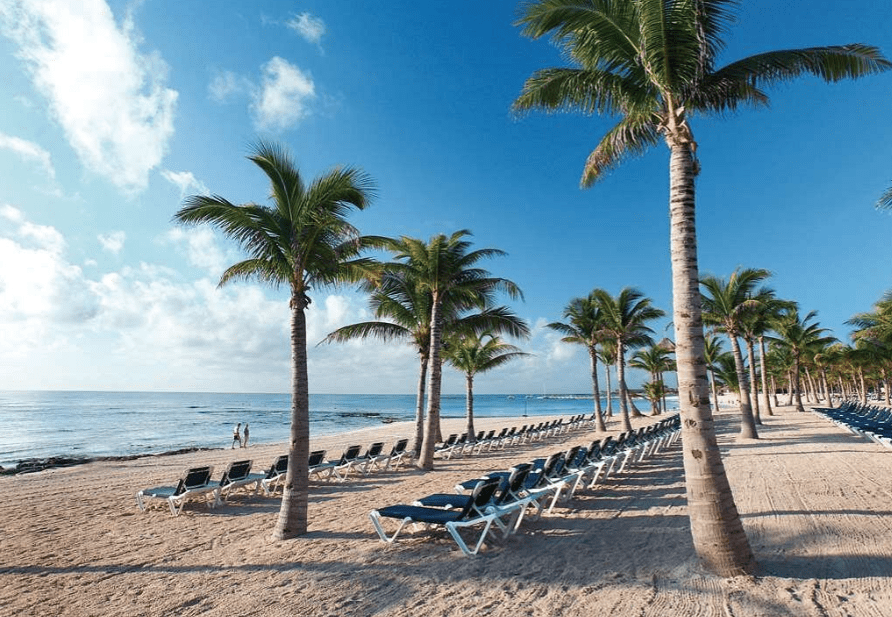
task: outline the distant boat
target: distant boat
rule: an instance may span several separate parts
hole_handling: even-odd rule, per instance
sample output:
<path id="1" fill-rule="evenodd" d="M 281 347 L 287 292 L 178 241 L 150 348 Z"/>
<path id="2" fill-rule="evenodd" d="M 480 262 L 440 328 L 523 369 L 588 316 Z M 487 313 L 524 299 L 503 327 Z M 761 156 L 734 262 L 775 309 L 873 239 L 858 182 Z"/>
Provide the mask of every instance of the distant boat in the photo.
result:
<path id="1" fill-rule="evenodd" d="M 515 400 L 515 396 L 513 395 L 509 395 L 505 398 L 507 398 L 507 400 Z"/>

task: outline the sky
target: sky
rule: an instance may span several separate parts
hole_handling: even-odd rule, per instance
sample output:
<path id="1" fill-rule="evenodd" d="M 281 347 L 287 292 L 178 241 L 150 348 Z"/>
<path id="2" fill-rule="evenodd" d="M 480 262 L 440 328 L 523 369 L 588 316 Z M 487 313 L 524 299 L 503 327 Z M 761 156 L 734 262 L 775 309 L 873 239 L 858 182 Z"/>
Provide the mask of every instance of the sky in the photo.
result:
<path id="1" fill-rule="evenodd" d="M 492 247 L 509 253 L 484 263 L 487 269 L 520 285 L 525 301 L 504 301 L 532 325 L 532 338 L 517 344 L 531 354 L 475 379 L 480 393 L 590 393 L 586 349 L 562 343 L 544 324 L 561 319 L 566 303 L 599 287 L 613 294 L 633 285 L 671 314 L 668 211 L 668 149 L 663 145 L 625 163 L 589 190 L 578 188 L 583 162 L 616 118 L 533 112 L 518 117 L 510 109 L 526 78 L 538 69 L 566 65 L 551 42 L 521 37 L 515 0 L 439 2 L 318 0 L 265 2 L 52 0 L 0 0 L 0 390 L 100 390 L 289 392 L 290 366 L 287 293 L 251 282 L 216 287 L 223 269 L 243 257 L 236 246 L 208 227 L 180 228 L 171 221 L 187 195 L 212 192 L 236 203 L 267 202 L 265 175 L 245 157 L 260 138 L 287 147 L 308 180 L 338 165 L 357 165 L 375 179 L 376 199 L 350 220 L 365 234 L 424 238 L 469 228 L 475 248 Z M 855 81 L 827 84 L 811 76 L 770 89 L 771 107 L 691 120 L 702 171 L 696 183 L 700 272 L 726 277 L 737 267 L 767 268 L 778 296 L 796 301 L 842 341 L 849 341 L 848 318 L 871 307 L 892 285 L 892 216 L 873 207 L 892 179 L 892 72 Z M 316 289 L 308 316 L 310 390 L 314 393 L 414 393 L 419 362 L 409 344 L 368 342 L 316 346 L 332 329 L 370 318 L 366 298 L 351 288 Z M 742 4 L 720 64 L 768 50 L 858 42 L 876 46 L 892 58 L 892 2 L 873 0 L 847 12 L 828 0 L 751 0 Z M 446 367 L 444 393 L 463 393 L 464 376 Z M 656 338 L 673 337 L 669 317 L 653 324 Z M 645 378 L 633 371 L 630 386 Z"/>

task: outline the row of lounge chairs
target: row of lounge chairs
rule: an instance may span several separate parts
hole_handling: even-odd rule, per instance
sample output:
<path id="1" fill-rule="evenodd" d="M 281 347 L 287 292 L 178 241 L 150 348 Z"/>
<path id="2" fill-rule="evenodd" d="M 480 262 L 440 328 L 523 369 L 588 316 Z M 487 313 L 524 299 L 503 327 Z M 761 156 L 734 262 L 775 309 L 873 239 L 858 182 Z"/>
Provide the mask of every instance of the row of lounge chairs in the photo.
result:
<path id="1" fill-rule="evenodd" d="M 578 429 L 588 428 L 595 418 L 582 415 L 572 416 L 566 423 L 562 418 L 537 424 L 524 425 L 520 427 L 505 427 L 500 430 L 478 431 L 474 439 L 469 439 L 467 433 L 461 434 L 450 434 L 442 443 L 435 445 L 435 454 L 446 459 L 471 454 L 478 454 L 496 449 L 503 449 L 509 446 L 529 443 Z"/>
<path id="2" fill-rule="evenodd" d="M 445 528 L 465 555 L 477 555 L 493 526 L 501 530 L 504 537 L 517 531 L 528 509 L 535 508 L 535 517 L 551 512 L 560 499 L 569 499 L 581 487 L 591 488 L 614 473 L 622 473 L 629 464 L 641 460 L 674 443 L 680 433 L 680 418 L 676 415 L 646 427 L 620 434 L 617 438 L 596 439 L 587 446 L 577 445 L 565 451 L 556 452 L 547 458 L 517 465 L 506 471 L 493 472 L 482 478 L 475 478 L 456 485 L 454 493 L 439 493 L 420 498 L 411 504 L 392 505 L 374 510 L 369 514 L 370 521 L 381 540 L 389 544 L 394 542 L 407 525 Z M 469 545 L 458 530 L 481 526 L 480 534 Z M 392 533 L 385 529 L 385 519 L 395 519 L 397 527 Z"/>
<path id="3" fill-rule="evenodd" d="M 394 444 L 388 453 L 384 449 L 384 442 L 374 442 L 363 452 L 363 445 L 349 445 L 338 459 L 325 460 L 326 451 L 322 450 L 311 452 L 309 462 L 309 477 L 326 480 L 334 478 L 342 482 L 346 481 L 351 471 L 356 470 L 365 476 L 374 471 L 387 471 L 398 468 L 405 460 L 411 461 L 414 457 L 414 452 L 408 449 L 408 439 L 399 439 Z"/>
<path id="4" fill-rule="evenodd" d="M 276 458 L 265 473 L 251 473 L 253 461 L 243 460 L 231 462 L 218 481 L 212 480 L 214 466 L 202 466 L 187 469 L 175 484 L 140 490 L 135 496 L 139 509 L 145 511 L 150 503 L 166 503 L 174 516 L 178 516 L 188 501 L 205 500 L 210 508 L 223 504 L 230 494 L 239 489 L 244 489 L 252 494 L 262 492 L 270 497 L 283 483 L 288 467 L 288 454 Z M 348 446 L 338 459 L 325 460 L 326 450 L 312 451 L 308 461 L 310 478 L 346 480 L 354 468 L 365 476 L 375 470 L 395 470 L 406 459 L 410 460 L 415 454 L 407 449 L 408 439 L 399 439 L 386 454 L 383 441 L 372 444 L 364 451 L 361 445 Z"/>
<path id="5" fill-rule="evenodd" d="M 214 507 L 225 502 L 230 494 L 241 488 L 248 489 L 253 486 L 252 494 L 262 490 L 267 495 L 271 495 L 277 485 L 284 479 L 288 463 L 288 455 L 278 456 L 265 473 L 250 473 L 254 462 L 250 460 L 241 460 L 230 463 L 218 482 L 212 481 L 214 466 L 203 466 L 187 469 L 174 485 L 156 487 L 140 490 L 136 495 L 137 504 L 140 510 L 146 510 L 152 499 L 167 503 L 173 516 L 179 515 L 187 502 L 199 499 L 205 499 L 210 507 Z"/>
<path id="6" fill-rule="evenodd" d="M 845 401 L 837 408 L 813 408 L 813 411 L 819 415 L 828 419 L 837 425 L 855 434 L 862 436 L 888 448 L 892 448 L 892 410 L 882 407 L 864 405 L 856 401 Z"/>

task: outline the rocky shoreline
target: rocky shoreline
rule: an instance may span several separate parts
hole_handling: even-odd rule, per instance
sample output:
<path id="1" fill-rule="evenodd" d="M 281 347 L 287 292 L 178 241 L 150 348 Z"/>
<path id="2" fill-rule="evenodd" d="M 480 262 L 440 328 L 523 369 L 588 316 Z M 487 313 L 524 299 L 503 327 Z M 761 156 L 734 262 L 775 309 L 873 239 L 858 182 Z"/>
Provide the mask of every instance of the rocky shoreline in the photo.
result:
<path id="1" fill-rule="evenodd" d="M 195 452 L 218 450 L 221 448 L 191 447 L 159 453 L 114 456 L 92 457 L 64 456 L 55 456 L 43 458 L 30 458 L 19 461 L 15 467 L 0 467 L 0 475 L 12 475 L 37 472 L 52 468 L 67 467 L 101 461 L 128 461 L 148 457 L 170 456 Z"/>

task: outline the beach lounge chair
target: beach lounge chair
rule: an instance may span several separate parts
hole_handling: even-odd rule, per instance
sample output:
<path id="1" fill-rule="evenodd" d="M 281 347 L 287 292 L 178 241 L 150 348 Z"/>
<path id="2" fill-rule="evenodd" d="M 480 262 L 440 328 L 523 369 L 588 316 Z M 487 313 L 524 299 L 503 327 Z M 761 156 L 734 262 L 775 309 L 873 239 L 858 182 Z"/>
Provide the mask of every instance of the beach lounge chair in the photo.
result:
<path id="1" fill-rule="evenodd" d="M 325 460 L 326 450 L 318 450 L 310 453 L 308 461 L 308 478 L 316 477 L 318 479 L 322 479 L 327 480 L 331 478 L 334 472 L 334 468 L 339 465 L 340 461 L 329 461 Z"/>
<path id="2" fill-rule="evenodd" d="M 261 481 L 261 487 L 266 496 L 270 496 L 284 480 L 286 476 L 288 465 L 288 455 L 281 455 L 274 461 L 264 477 Z"/>
<path id="3" fill-rule="evenodd" d="M 178 517 L 187 501 L 203 496 L 208 498 L 208 506 L 213 507 L 216 502 L 216 492 L 218 485 L 211 484 L 211 477 L 213 470 L 213 466 L 202 466 L 188 469 L 179 480 L 175 486 L 162 486 L 141 490 L 136 495 L 137 505 L 143 512 L 147 507 L 150 499 L 160 499 L 166 501 L 172 514 Z"/>
<path id="4" fill-rule="evenodd" d="M 526 506 L 532 502 L 533 498 L 524 489 L 524 485 L 533 465 L 529 463 L 522 463 L 511 468 L 505 476 L 501 471 L 490 475 L 483 479 L 498 478 L 500 482 L 499 488 L 490 502 L 481 509 L 479 505 L 474 507 L 480 514 L 496 514 L 494 522 L 503 532 L 505 536 L 516 531 L 522 520 Z M 472 495 L 454 493 L 450 494 L 434 494 L 417 500 L 414 505 L 450 509 L 463 508 L 473 499 Z M 506 516 L 511 516 L 515 519 L 506 524 L 500 519 Z M 471 482 L 478 483 L 481 479 L 476 479 Z"/>
<path id="5" fill-rule="evenodd" d="M 478 553 L 496 517 L 495 513 L 481 514 L 485 507 L 491 500 L 500 483 L 500 478 L 479 480 L 471 495 L 471 499 L 460 509 L 450 510 L 410 505 L 396 505 L 374 510 L 369 514 L 369 518 L 382 541 L 389 544 L 394 542 L 401 531 L 407 525 L 443 526 L 455 541 L 464 554 L 470 556 Z M 483 530 L 471 549 L 459 533 L 460 529 L 471 527 L 476 525 L 483 525 Z M 398 528 L 389 536 L 382 526 L 382 518 L 390 518 L 399 520 Z"/>
<path id="6" fill-rule="evenodd" d="M 409 457 L 410 461 L 414 453 L 407 450 L 409 440 L 405 438 L 397 441 L 392 448 L 389 455 L 383 455 L 378 457 L 374 464 L 375 468 L 383 469 L 385 471 L 398 468 L 404 458 Z"/>
<path id="7" fill-rule="evenodd" d="M 216 491 L 215 496 L 215 500 L 217 505 L 224 503 L 230 494 L 234 491 L 240 488 L 246 488 L 253 485 L 253 493 L 257 493 L 260 489 L 262 480 L 266 479 L 266 474 L 260 473 L 249 473 L 252 467 L 253 461 L 249 460 L 243 460 L 230 463 L 229 467 L 224 472 Z"/>
<path id="8" fill-rule="evenodd" d="M 362 463 L 364 459 L 361 457 L 362 445 L 349 445 L 337 463 L 332 468 L 332 473 L 339 481 L 344 482 L 347 478 L 351 469 L 356 465 Z"/>

